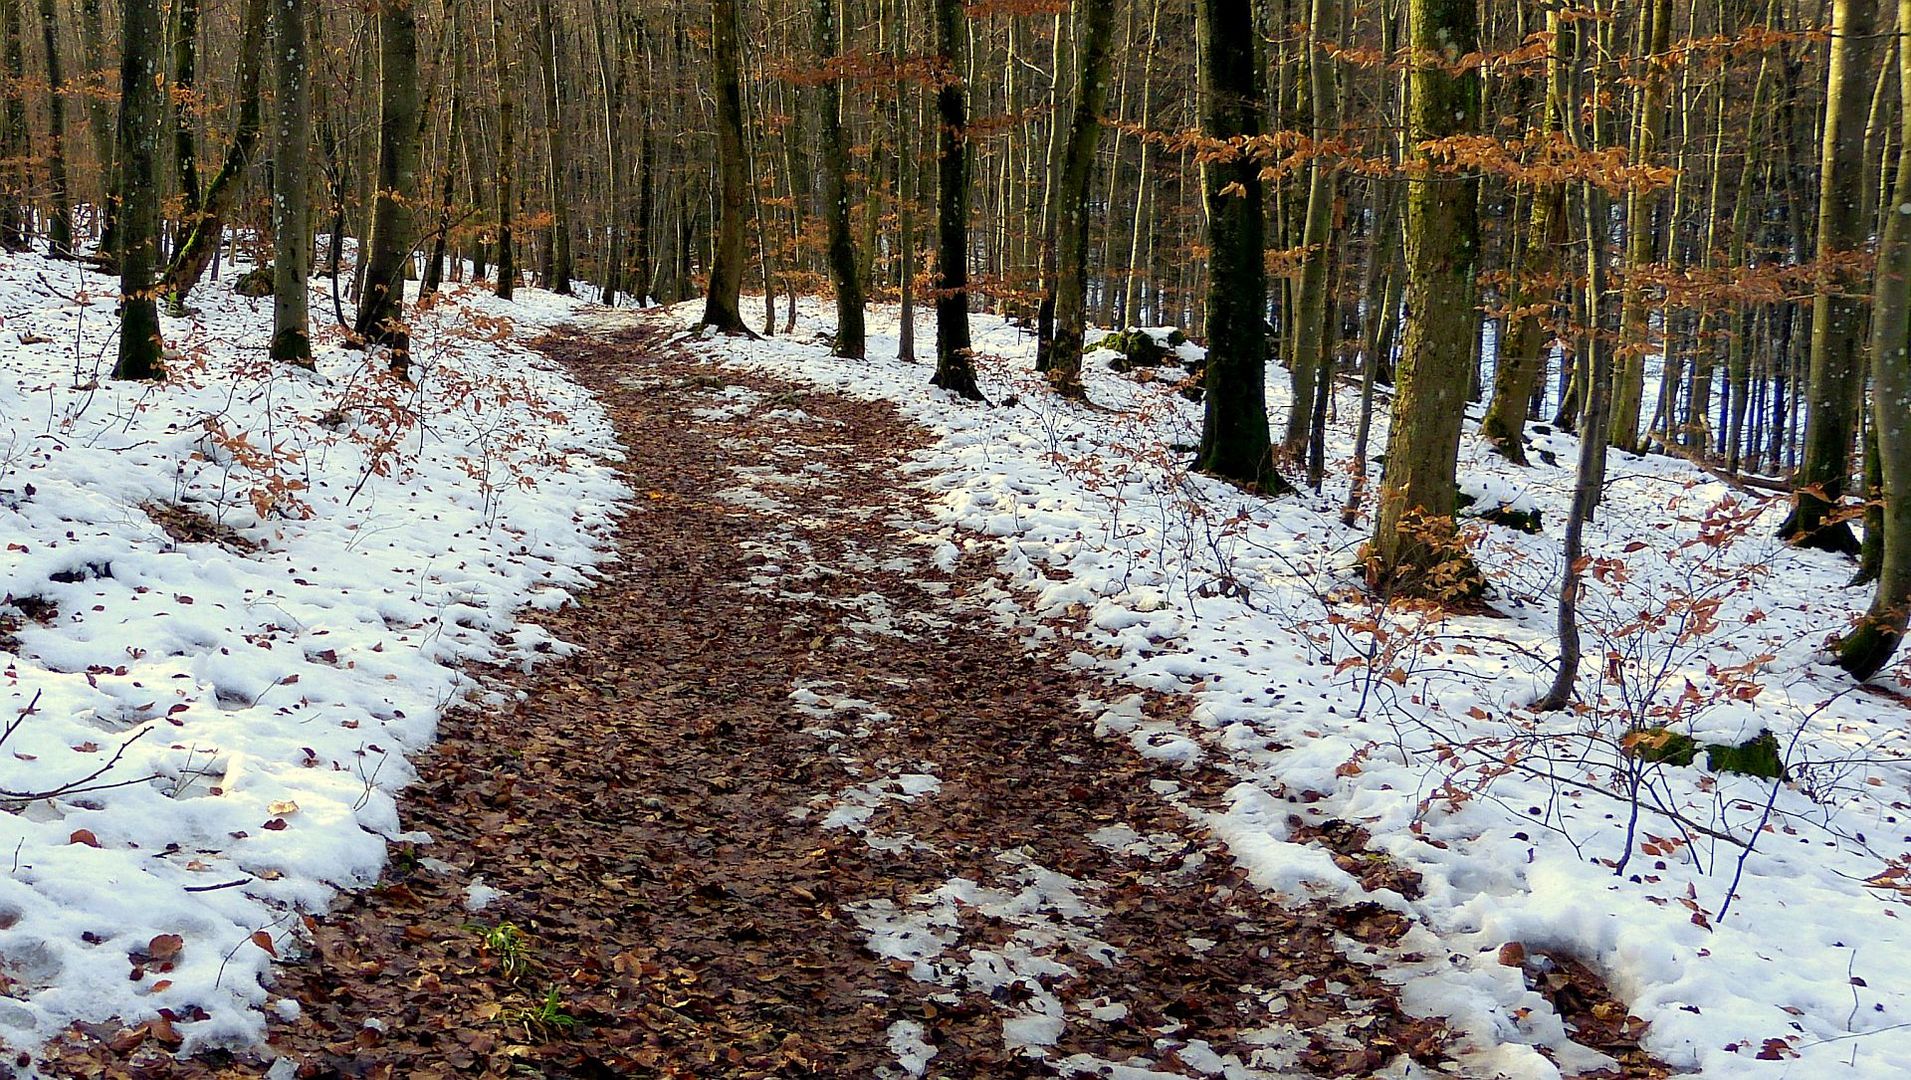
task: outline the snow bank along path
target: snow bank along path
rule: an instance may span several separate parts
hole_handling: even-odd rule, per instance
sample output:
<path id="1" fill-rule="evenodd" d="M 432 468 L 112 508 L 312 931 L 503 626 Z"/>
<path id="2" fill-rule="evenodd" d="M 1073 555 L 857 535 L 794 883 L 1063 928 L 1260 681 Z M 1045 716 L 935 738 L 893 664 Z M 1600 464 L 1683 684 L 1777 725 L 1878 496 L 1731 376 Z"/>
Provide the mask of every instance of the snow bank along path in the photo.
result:
<path id="1" fill-rule="evenodd" d="M 1911 714 L 1893 692 L 1857 691 L 1823 660 L 1823 642 L 1865 607 L 1869 591 L 1847 587 L 1849 564 L 1770 541 L 1780 510 L 1673 459 L 1613 454 L 1607 500 L 1589 541 L 1597 569 L 1586 607 L 1589 662 L 1581 689 L 1598 708 L 1543 717 L 1522 710 L 1550 680 L 1559 541 L 1576 455 L 1572 438 L 1535 427 L 1532 469 L 1512 468 L 1469 435 L 1462 453 L 1462 483 L 1481 503 L 1542 512 L 1540 535 L 1480 525 L 1472 550 L 1491 580 L 1498 616 L 1440 618 L 1378 607 L 1357 588 L 1357 550 L 1370 523 L 1342 526 L 1357 405 L 1344 388 L 1337 402 L 1325 491 L 1269 502 L 1185 471 L 1200 409 L 1173 391 L 1175 368 L 1119 378 L 1098 352 L 1087 359 L 1090 394 L 1115 412 L 1088 412 L 1059 401 L 1030 374 L 1027 335 L 993 317 L 974 320 L 984 386 L 996 408 L 964 407 L 927 386 L 928 367 L 895 362 L 896 314 L 874 311 L 868 362 L 833 360 L 817 340 L 827 315 L 807 304 L 796 335 L 762 342 L 712 340 L 701 346 L 727 362 L 895 402 L 942 438 L 918 459 L 923 483 L 940 493 L 945 561 L 978 546 L 993 553 L 1015 589 L 998 600 L 1005 621 L 1073 611 L 1091 624 L 1075 658 L 1137 687 L 1195 696 L 1188 731 L 1143 730 L 1119 707 L 1100 719 L 1103 729 L 1163 758 L 1214 763 L 1240 777 L 1232 809 L 1204 820 L 1268 889 L 1329 894 L 1348 885 L 1289 841 L 1279 788 L 1320 798 L 1317 809 L 1368 829 L 1375 847 L 1424 875 L 1425 895 L 1404 904 L 1452 958 L 1437 969 L 1402 967 L 1405 1001 L 1454 1020 L 1501 1075 L 1557 1077 L 1558 1018 L 1536 992 L 1551 954 L 1565 953 L 1597 969 L 1649 1027 L 1645 1045 L 1673 1065 L 1709 1077 L 1911 1076 L 1911 909 L 1911 774 L 1905 765 Z M 1768 730 L 1787 767 L 1783 784 L 1709 768 L 1702 749 L 1687 765 L 1623 749 L 1633 718 L 1706 744 L 1737 744 Z M 1277 420 L 1288 404 L 1285 372 L 1270 370 L 1269 399 Z"/>
<path id="2" fill-rule="evenodd" d="M 272 954 L 297 949 L 302 914 L 321 910 L 335 891 L 374 882 L 398 827 L 393 795 L 412 778 L 404 756 L 431 739 L 438 715 L 466 689 L 454 663 L 558 646 L 517 628 L 512 613 L 526 605 L 555 605 L 590 578 L 622 491 L 605 460 L 616 452 L 611 429 L 589 396 L 514 337 L 571 316 L 575 303 L 526 289 L 514 305 L 462 291 L 415 316 L 416 384 L 397 384 L 321 325 L 316 376 L 271 366 L 266 357 L 271 308 L 210 281 L 194 295 L 203 312 L 165 322 L 171 378 L 159 386 L 109 381 L 118 325 L 108 279 L 31 255 L 0 257 L 0 806 L 0 1040 L 26 1050 L 72 1021 L 157 1022 L 163 1040 L 194 1046 L 252 1042 L 263 1035 L 268 986 Z"/>

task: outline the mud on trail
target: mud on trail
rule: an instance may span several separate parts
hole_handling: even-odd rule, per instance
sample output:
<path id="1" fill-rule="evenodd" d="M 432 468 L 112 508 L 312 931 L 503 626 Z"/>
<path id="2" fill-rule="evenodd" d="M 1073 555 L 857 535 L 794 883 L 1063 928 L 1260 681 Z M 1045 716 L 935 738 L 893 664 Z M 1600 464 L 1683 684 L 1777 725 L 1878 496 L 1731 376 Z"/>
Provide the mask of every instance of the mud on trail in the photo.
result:
<path id="1" fill-rule="evenodd" d="M 1008 1077 L 1054 1075 L 1340 1077 L 1455 1073 L 1441 1025 L 1402 1014 L 1393 989 L 1348 955 L 1397 938 L 1405 920 L 1381 908 L 1292 907 L 1251 887 L 1226 853 L 1173 804 L 1217 805 L 1233 777 L 1145 760 L 1122 739 L 1096 736 L 1093 705 L 1118 695 L 989 613 L 1002 591 L 986 558 L 952 559 L 906 466 L 925 436 L 888 407 L 735 372 L 669 344 L 662 326 L 553 338 L 544 346 L 602 398 L 624 437 L 634 501 L 620 528 L 621 557 L 576 604 L 534 618 L 567 647 L 532 670 L 486 669 L 484 702 L 450 713 L 404 804 L 405 825 L 433 842 L 398 849 L 383 882 L 313 923 L 309 955 L 286 963 L 274 992 L 298 1003 L 297 1017 L 273 1021 L 278 1077 Z M 135 1076 L 261 1076 L 270 1064 L 203 1056 L 181 1064 L 156 1039 L 121 1047 L 105 1037 L 70 1041 L 47 1064 Z"/>

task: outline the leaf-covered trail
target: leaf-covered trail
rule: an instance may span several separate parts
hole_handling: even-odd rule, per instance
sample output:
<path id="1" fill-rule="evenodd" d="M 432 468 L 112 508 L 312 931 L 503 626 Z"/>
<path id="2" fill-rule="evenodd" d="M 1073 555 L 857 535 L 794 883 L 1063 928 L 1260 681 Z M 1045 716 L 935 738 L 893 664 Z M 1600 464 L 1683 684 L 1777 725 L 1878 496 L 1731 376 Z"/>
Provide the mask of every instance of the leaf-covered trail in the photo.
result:
<path id="1" fill-rule="evenodd" d="M 623 557 L 579 603 L 537 620 L 578 651 L 524 672 L 485 671 L 497 703 L 452 712 L 408 799 L 406 824 L 435 842 L 399 851 L 385 882 L 317 923 L 313 955 L 286 965 L 278 989 L 301 1007 L 273 1036 L 302 1076 L 1035 1076 L 1369 1076 L 1411 1054 L 1438 1073 L 1444 1032 L 1400 1013 L 1393 991 L 1334 944 L 1391 938 L 1401 919 L 1376 909 L 1289 908 L 1254 888 L 1172 800 L 1213 806 L 1231 778 L 1142 758 L 1125 739 L 1098 737 L 1088 703 L 1113 693 L 1000 625 L 986 601 L 1002 596 L 984 558 L 952 559 L 954 548 L 912 524 L 928 517 L 905 462 L 920 435 L 884 406 L 735 374 L 667 345 L 661 329 L 643 326 L 610 338 L 562 337 L 547 347 L 606 401 L 626 440 L 635 504 L 620 528 Z M 258 1075 L 263 1066 L 198 1061 L 210 1075 Z M 475 915 L 463 905 L 478 879 L 499 896 Z M 503 922 L 523 930 L 521 948 L 479 935 Z"/>

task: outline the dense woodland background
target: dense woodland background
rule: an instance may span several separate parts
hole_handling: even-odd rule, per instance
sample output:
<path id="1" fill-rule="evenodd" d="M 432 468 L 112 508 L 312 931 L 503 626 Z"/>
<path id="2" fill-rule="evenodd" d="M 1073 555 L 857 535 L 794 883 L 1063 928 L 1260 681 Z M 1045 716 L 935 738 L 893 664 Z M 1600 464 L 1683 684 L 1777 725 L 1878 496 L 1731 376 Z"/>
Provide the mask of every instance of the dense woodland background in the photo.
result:
<path id="1" fill-rule="evenodd" d="M 1080 0 L 718 0 L 688 4 L 632 0 L 0 0 L 7 92 L 0 122 L 0 243 L 72 249 L 122 275 L 127 310 L 120 376 L 158 373 L 158 304 L 179 309 L 225 259 L 277 267 L 277 358 L 309 357 L 308 319 L 336 319 L 405 368 L 402 279 L 588 290 L 607 303 L 706 299 L 705 320 L 728 331 L 785 332 L 798 295 L 834 291 L 840 353 L 860 355 L 865 302 L 936 306 L 937 384 L 974 398 L 965 313 L 983 308 L 1029 322 L 1057 393 L 1078 394 L 1087 327 L 1182 326 L 1208 346 L 1203 467 L 1271 492 L 1320 477 L 1334 379 L 1361 383 L 1362 435 L 1391 409 L 1392 449 L 1371 494 L 1357 484 L 1349 516 L 1373 514 L 1370 578 L 1376 587 L 1464 602 L 1483 587 L 1454 538 L 1454 457 L 1466 401 L 1484 403 L 1481 433 L 1517 461 L 1532 422 L 1584 432 L 1580 494 L 1566 532 L 1560 700 L 1570 695 L 1580 532 L 1596 511 L 1608 450 L 1680 454 L 1741 483 L 1795 490 L 1788 536 L 1852 556 L 1856 575 L 1880 583 L 1872 613 L 1841 645 L 1841 663 L 1868 676 L 1892 656 L 1911 594 L 1911 377 L 1906 366 L 1911 57 L 1901 45 L 1911 6 L 1847 0 Z M 1270 422 L 1262 395 L 1266 362 L 1286 367 L 1298 406 Z M 308 267 L 331 279 L 331 295 L 306 288 Z"/>

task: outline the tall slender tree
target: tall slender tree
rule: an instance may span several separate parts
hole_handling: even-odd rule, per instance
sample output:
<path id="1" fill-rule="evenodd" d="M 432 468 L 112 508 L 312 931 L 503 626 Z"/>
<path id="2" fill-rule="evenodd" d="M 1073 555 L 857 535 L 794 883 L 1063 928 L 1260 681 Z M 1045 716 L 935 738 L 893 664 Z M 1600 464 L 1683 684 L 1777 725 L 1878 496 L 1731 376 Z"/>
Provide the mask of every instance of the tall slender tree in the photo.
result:
<path id="1" fill-rule="evenodd" d="M 711 53 L 715 93 L 719 183 L 720 191 L 715 246 L 701 323 L 729 334 L 748 333 L 740 311 L 740 293 L 746 255 L 746 218 L 749 212 L 747 151 L 741 85 L 738 13 L 735 0 L 712 0 Z"/>
<path id="2" fill-rule="evenodd" d="M 1054 333 L 1048 351 L 1048 376 L 1052 384 L 1068 396 L 1082 396 L 1081 367 L 1086 329 L 1091 211 L 1089 191 L 1099 146 L 1109 78 L 1115 5 L 1104 0 L 1076 0 L 1075 17 L 1081 28 L 1078 45 L 1079 70 L 1075 88 L 1075 103 L 1063 145 L 1057 199 Z"/>
<path id="3" fill-rule="evenodd" d="M 155 293 L 161 213 L 157 166 L 159 136 L 163 125 L 163 70 L 160 64 L 160 0 L 126 0 L 122 12 L 122 43 L 117 150 L 121 164 L 119 258 L 121 294 L 121 332 L 114 378 L 149 380 L 163 378 L 161 330 Z"/>
<path id="4" fill-rule="evenodd" d="M 310 89 L 306 32 L 307 0 L 272 0 L 271 31 L 276 96 L 273 149 L 274 331 L 269 353 L 274 361 L 310 368 L 313 364 L 310 324 L 308 279 L 312 261 L 309 178 L 310 132 Z"/>
<path id="5" fill-rule="evenodd" d="M 1871 233 L 1865 162 L 1865 129 L 1878 41 L 1875 35 L 1875 0 L 1835 0 L 1820 165 L 1821 182 L 1815 255 L 1820 283 L 1813 298 L 1807 414 L 1802 461 L 1794 479 L 1794 507 L 1780 532 L 1796 545 L 1857 554 L 1860 546 L 1848 524 L 1834 515 L 1848 484 L 1862 392 L 1867 301 L 1834 264 L 1861 252 Z"/>
<path id="6" fill-rule="evenodd" d="M 417 54 L 416 16 L 412 0 L 379 0 L 376 17 L 379 52 L 379 103 L 374 201 L 365 264 L 365 287 L 353 331 L 363 340 L 387 347 L 391 371 L 402 376 L 409 366 L 410 341 L 403 314 L 407 273 L 414 253 L 415 209 L 419 204 L 418 165 L 423 128 Z"/>
<path id="7" fill-rule="evenodd" d="M 865 299 L 850 222 L 847 152 L 842 129 L 840 75 L 831 69 L 839 54 L 834 0 L 813 0 L 814 43 L 824 76 L 817 89 L 822 194 L 829 231 L 828 258 L 837 307 L 837 326 L 833 341 L 833 353 L 840 357 L 862 359 L 866 353 Z"/>
<path id="8" fill-rule="evenodd" d="M 58 32 L 59 22 L 55 0 L 38 0 L 47 86 L 46 106 L 49 140 L 47 196 L 50 208 L 48 228 L 49 254 L 53 259 L 66 259 L 73 255 L 73 216 L 67 164 L 67 140 L 66 106 L 69 90 L 65 82 Z"/>
<path id="9" fill-rule="evenodd" d="M 518 282 L 518 272 L 513 233 L 513 216 L 515 209 L 515 149 L 515 117 L 517 89 L 513 84 L 516 45 L 503 0 L 491 0 L 491 39 L 497 107 L 497 159 L 495 163 L 495 189 L 497 220 L 496 295 L 505 300 L 513 300 Z"/>
<path id="10" fill-rule="evenodd" d="M 229 217 L 255 153 L 262 129 L 261 70 L 265 51 L 263 47 L 270 0 L 246 0 L 242 16 L 236 87 L 238 113 L 230 144 L 220 168 L 191 209 L 185 236 L 178 244 L 163 276 L 166 307 L 175 313 L 184 313 L 187 296 L 205 274 L 225 236 Z"/>
<path id="11" fill-rule="evenodd" d="M 968 259 L 970 255 L 968 234 L 969 192 L 971 172 L 967 108 L 962 60 L 966 14 L 962 0 L 932 0 L 936 47 L 935 68 L 937 110 L 938 238 L 936 309 L 937 319 L 937 367 L 931 383 L 968 400 L 983 400 L 974 369 L 969 319 Z"/>

